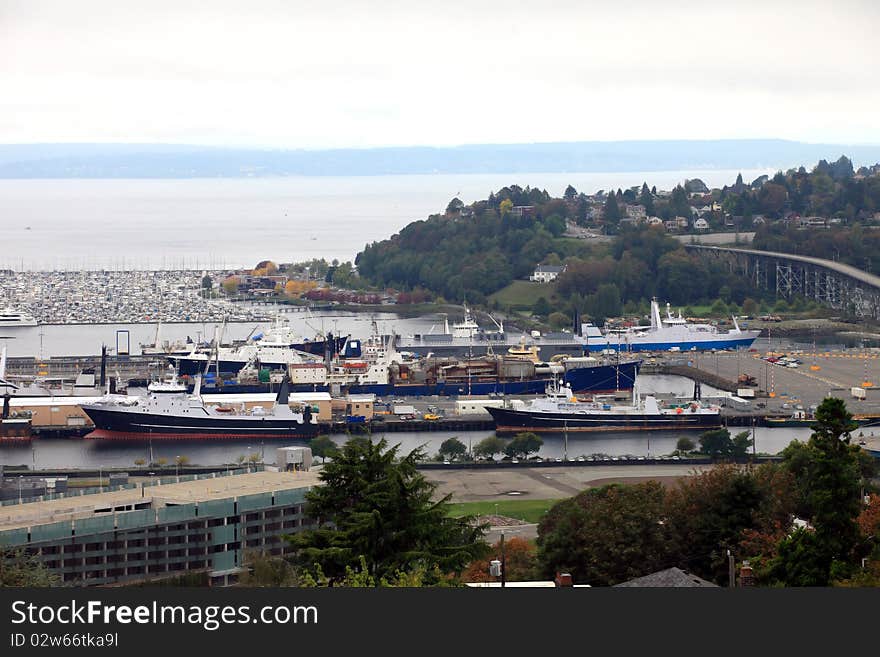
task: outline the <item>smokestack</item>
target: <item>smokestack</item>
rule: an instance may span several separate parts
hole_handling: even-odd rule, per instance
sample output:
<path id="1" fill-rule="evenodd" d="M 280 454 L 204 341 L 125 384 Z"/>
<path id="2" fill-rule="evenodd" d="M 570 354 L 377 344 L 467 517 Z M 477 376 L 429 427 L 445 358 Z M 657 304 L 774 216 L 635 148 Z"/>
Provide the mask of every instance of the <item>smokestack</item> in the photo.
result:
<path id="1" fill-rule="evenodd" d="M 573 587 L 572 577 L 569 573 L 557 573 L 554 581 L 557 587 Z"/>

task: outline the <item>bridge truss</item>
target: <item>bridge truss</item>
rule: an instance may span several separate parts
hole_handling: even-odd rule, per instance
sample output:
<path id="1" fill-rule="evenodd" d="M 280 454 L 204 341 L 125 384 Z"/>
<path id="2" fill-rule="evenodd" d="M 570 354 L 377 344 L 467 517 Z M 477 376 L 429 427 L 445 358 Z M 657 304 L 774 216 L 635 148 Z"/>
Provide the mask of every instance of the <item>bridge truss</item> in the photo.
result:
<path id="1" fill-rule="evenodd" d="M 776 296 L 790 299 L 796 295 L 815 300 L 825 305 L 859 317 L 867 317 L 880 320 L 880 279 L 859 269 L 833 261 L 795 255 L 753 250 L 699 245 L 686 245 L 687 249 L 695 251 L 704 257 L 720 260 L 726 264 L 730 272 L 739 274 L 747 278 L 756 288 L 775 291 Z"/>

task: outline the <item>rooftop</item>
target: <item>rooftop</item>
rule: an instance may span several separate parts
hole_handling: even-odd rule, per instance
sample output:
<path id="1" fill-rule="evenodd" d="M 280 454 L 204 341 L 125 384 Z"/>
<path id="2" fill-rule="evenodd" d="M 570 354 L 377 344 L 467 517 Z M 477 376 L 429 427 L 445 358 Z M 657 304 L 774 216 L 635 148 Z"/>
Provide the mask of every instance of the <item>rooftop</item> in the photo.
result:
<path id="1" fill-rule="evenodd" d="M 160 508 L 165 506 L 232 498 L 242 496 L 311 487 L 319 484 L 319 477 L 317 473 L 305 471 L 287 472 L 265 472 L 215 477 L 162 485 L 140 485 L 135 488 L 103 493 L 70 496 L 52 500 L 11 505 L 0 507 L 0 531 L 105 515 L 115 509 L 120 513 L 125 513 L 125 507 Z"/>
<path id="2" fill-rule="evenodd" d="M 657 572 L 614 585 L 616 587 L 708 587 L 717 588 L 717 585 L 678 568 L 674 567 Z"/>

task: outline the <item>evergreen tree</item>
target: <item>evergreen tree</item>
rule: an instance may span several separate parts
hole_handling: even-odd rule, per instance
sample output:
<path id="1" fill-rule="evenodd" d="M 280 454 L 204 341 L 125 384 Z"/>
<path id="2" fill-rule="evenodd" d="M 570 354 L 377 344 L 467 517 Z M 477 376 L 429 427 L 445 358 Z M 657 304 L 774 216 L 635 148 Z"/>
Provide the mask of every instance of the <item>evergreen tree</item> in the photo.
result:
<path id="1" fill-rule="evenodd" d="M 610 193 L 607 198 L 604 208 L 604 218 L 606 222 L 616 224 L 621 219 L 621 213 L 616 196 L 612 193 Z"/>
<path id="2" fill-rule="evenodd" d="M 853 420 L 842 399 L 826 398 L 816 410 L 814 431 L 806 445 L 795 441 L 782 452 L 784 463 L 797 483 L 799 498 L 799 513 L 815 528 L 810 537 L 789 536 L 780 544 L 779 555 L 771 571 L 774 578 L 789 585 L 812 585 L 825 586 L 835 579 L 846 575 L 859 534 L 856 519 L 861 509 L 861 468 L 859 456 L 860 447 L 850 444 L 850 432 L 858 426 Z M 805 551 L 810 552 L 811 580 L 800 576 L 795 581 L 790 578 L 795 569 L 790 558 L 802 558 Z"/>
<path id="3" fill-rule="evenodd" d="M 286 537 L 294 548 L 296 561 L 303 571 L 316 575 L 320 572 L 332 580 L 344 578 L 348 569 L 356 569 L 363 560 L 365 573 L 378 580 L 421 568 L 430 571 L 435 568 L 444 575 L 459 572 L 470 562 L 482 556 L 488 547 L 482 539 L 483 528 L 472 526 L 470 517 L 452 518 L 448 515 L 448 496 L 433 500 L 436 485 L 429 482 L 415 467 L 425 456 L 420 448 L 398 458 L 398 446 L 389 448 L 385 439 L 374 442 L 368 437 L 356 437 L 349 440 L 320 473 L 322 484 L 308 492 L 306 514 L 319 523 L 319 527 Z"/>

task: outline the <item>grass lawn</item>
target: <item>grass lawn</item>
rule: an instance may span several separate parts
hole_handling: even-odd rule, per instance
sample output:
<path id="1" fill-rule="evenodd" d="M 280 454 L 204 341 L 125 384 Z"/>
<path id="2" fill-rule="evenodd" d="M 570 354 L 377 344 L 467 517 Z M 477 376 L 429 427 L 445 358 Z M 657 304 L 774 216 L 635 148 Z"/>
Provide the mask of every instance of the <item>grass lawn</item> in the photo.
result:
<path id="1" fill-rule="evenodd" d="M 531 308 L 539 298 L 543 296 L 549 301 L 555 292 L 555 283 L 538 283 L 529 281 L 517 280 L 489 296 L 489 301 L 498 301 L 502 308 L 512 307 L 517 308 Z"/>
<path id="2" fill-rule="evenodd" d="M 459 517 L 465 515 L 496 515 L 496 506 L 498 515 L 519 519 L 531 523 L 537 523 L 545 512 L 560 500 L 555 499 L 547 500 L 501 500 L 497 502 L 489 501 L 481 501 L 450 504 L 450 516 Z"/>

